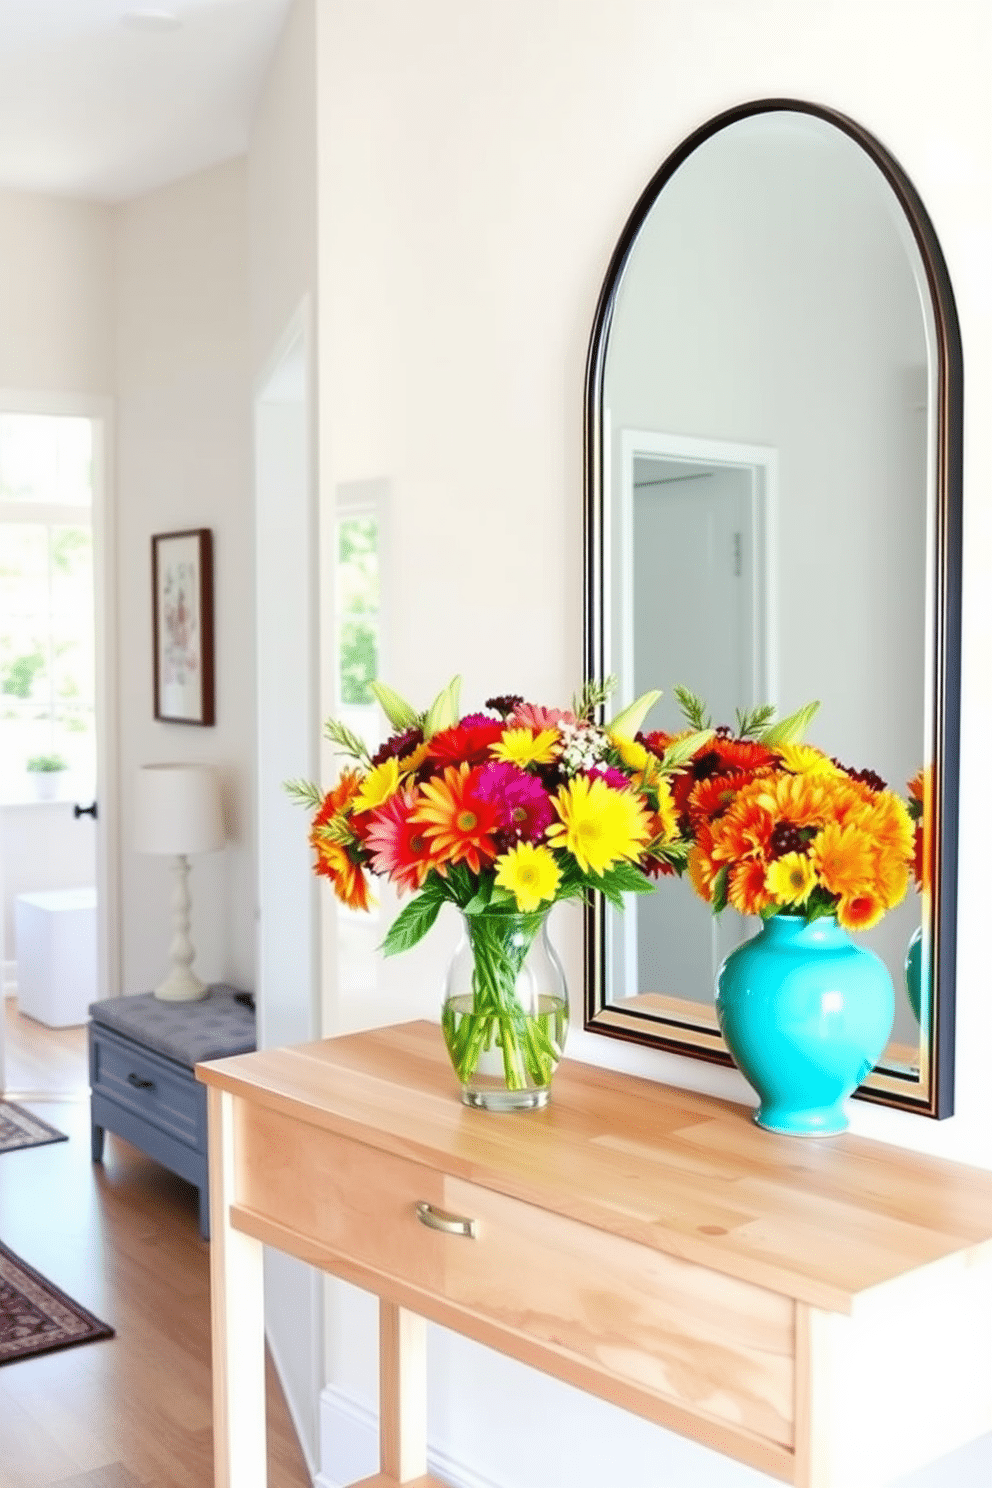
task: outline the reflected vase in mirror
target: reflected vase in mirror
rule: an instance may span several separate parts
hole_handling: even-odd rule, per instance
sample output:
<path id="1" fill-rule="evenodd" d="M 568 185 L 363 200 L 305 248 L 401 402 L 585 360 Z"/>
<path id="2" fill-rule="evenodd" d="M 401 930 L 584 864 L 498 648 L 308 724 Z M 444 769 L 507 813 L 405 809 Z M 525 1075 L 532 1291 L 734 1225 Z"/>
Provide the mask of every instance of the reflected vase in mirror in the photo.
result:
<path id="1" fill-rule="evenodd" d="M 891 1037 L 857 1096 L 938 1118 L 952 1114 L 960 657 L 962 357 L 954 295 L 936 231 L 909 178 L 886 148 L 861 125 L 827 107 L 773 98 L 742 105 L 708 121 L 675 148 L 643 192 L 618 238 L 595 313 L 586 372 L 585 644 L 587 677 L 618 675 L 620 706 L 650 685 L 665 690 L 653 727 L 674 730 L 673 692 L 679 682 L 698 688 L 724 720 L 767 701 L 785 716 L 811 695 L 823 701 L 818 743 L 831 758 L 868 762 L 896 790 L 922 768 L 933 794 L 922 830 L 921 865 L 929 891 L 909 895 L 864 936 L 899 985 L 908 943 L 921 926 L 921 1017 L 900 993 Z M 714 1008 L 715 975 L 727 955 L 754 933 L 754 920 L 732 907 L 715 920 L 684 884 L 616 909 L 594 898 L 586 918 L 586 1027 L 591 1031 L 725 1064 L 732 1062 Z"/>
<path id="2" fill-rule="evenodd" d="M 462 917 L 462 938 L 453 953 L 447 973 L 441 1018 L 442 1033 L 466 1104 L 492 1111 L 531 1110 L 547 1104 L 552 1078 L 562 1057 L 568 1025 L 568 996 L 563 968 L 547 936 L 548 910 L 528 914 L 492 909 Z"/>
<path id="3" fill-rule="evenodd" d="M 846 1100 L 874 1067 L 890 1034 L 894 1013 L 893 984 L 884 963 L 868 949 L 854 944 L 832 916 L 808 923 L 802 916 L 780 915 L 767 919 L 758 935 L 729 954 L 718 975 L 716 1008 L 722 1034 L 737 1066 L 760 1097 L 754 1122 L 767 1130 L 793 1136 L 827 1136 L 847 1129 Z"/>

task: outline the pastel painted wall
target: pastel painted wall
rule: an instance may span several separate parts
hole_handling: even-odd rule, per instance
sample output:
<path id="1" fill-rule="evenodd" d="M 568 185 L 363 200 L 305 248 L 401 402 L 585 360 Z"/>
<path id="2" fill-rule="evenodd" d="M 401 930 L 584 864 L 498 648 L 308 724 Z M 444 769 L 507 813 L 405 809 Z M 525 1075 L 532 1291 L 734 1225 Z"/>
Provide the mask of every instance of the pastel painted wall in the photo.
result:
<path id="1" fill-rule="evenodd" d="M 463 673 L 467 705 L 509 688 L 552 701 L 570 695 L 582 667 L 582 383 L 588 337 L 599 288 L 616 237 L 643 186 L 677 143 L 710 115 L 751 98 L 794 95 L 843 110 L 874 132 L 898 158 L 926 202 L 948 261 L 964 328 L 967 389 L 961 881 L 957 1117 L 938 1124 L 858 1105 L 855 1129 L 898 1143 L 992 1167 L 992 1007 L 984 989 L 983 866 L 992 813 L 981 783 L 992 696 L 987 666 L 992 615 L 991 433 L 977 413 L 992 397 L 992 299 L 987 272 L 992 224 L 992 160 L 986 87 L 992 38 L 982 9 L 964 0 L 864 4 L 857 0 L 626 0 L 549 3 L 424 0 L 414 8 L 379 0 L 324 0 L 318 14 L 320 117 L 322 344 L 330 348 L 321 432 L 330 482 L 388 479 L 395 551 L 391 683 L 425 702 L 454 671 Z M 432 1438 L 450 1459 L 492 1484 L 631 1482 L 742 1488 L 765 1479 L 436 1331 L 431 1352 Z M 341 1316 L 349 1344 L 325 1396 L 327 1482 L 344 1479 L 350 1442 L 360 1457 L 374 1397 L 373 1320 L 360 1294 L 341 1293 Z M 725 1094 L 745 1094 L 733 1073 L 572 1032 L 572 1055 Z M 448 930 L 444 926 L 389 976 L 404 977 L 409 1016 L 435 1016 Z M 992 1475 L 992 1438 L 911 1479 L 912 1488 L 977 1488 Z M 580 923 L 560 910 L 556 933 L 575 992 L 581 988 Z M 393 1004 L 393 987 L 376 971 L 364 1022 Z M 829 642 L 829 616 L 815 620 Z"/>
<path id="2" fill-rule="evenodd" d="M 222 852 L 195 858 L 191 868 L 192 934 L 200 976 L 253 987 L 255 959 L 255 883 L 252 811 L 254 678 L 246 165 L 241 158 L 120 206 L 115 221 L 115 289 L 119 590 L 119 651 L 122 932 L 122 991 L 133 992 L 155 986 L 167 963 L 170 924 L 168 860 L 140 855 L 132 848 L 134 774 L 139 763 L 200 760 L 218 767 L 224 783 L 228 841 Z M 211 527 L 214 552 L 216 726 L 206 728 L 157 722 L 153 720 L 150 540 L 153 533 Z"/>

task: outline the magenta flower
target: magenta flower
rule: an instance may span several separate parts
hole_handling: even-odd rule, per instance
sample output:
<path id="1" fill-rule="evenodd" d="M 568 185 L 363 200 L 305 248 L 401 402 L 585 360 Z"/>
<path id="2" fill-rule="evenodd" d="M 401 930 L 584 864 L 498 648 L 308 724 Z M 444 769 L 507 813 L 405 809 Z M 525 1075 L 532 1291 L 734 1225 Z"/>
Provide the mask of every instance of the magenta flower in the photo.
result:
<path id="1" fill-rule="evenodd" d="M 602 779 L 610 787 L 617 790 L 623 790 L 630 787 L 632 781 L 621 771 L 612 766 L 603 768 L 595 768 L 582 772 L 590 779 Z"/>
<path id="2" fill-rule="evenodd" d="M 491 762 L 480 769 L 476 789 L 478 797 L 496 804 L 499 813 L 498 828 L 518 840 L 537 841 L 555 817 L 547 792 L 540 780 L 508 762 Z"/>

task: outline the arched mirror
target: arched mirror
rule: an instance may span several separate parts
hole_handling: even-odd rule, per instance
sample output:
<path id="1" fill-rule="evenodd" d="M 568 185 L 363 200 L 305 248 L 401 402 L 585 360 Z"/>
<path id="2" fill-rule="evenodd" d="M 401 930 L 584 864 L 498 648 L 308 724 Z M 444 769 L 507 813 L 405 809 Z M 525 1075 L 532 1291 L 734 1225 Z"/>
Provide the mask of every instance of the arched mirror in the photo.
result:
<path id="1" fill-rule="evenodd" d="M 733 109 L 700 128 L 664 164 L 637 203 L 611 260 L 593 327 L 586 383 L 586 670 L 589 677 L 618 676 L 617 708 L 653 686 L 664 692 L 645 726 L 673 730 L 684 727 L 672 690 L 681 683 L 705 699 L 714 721 L 733 725 L 736 710 L 772 702 L 782 718 L 814 698 L 822 702 L 808 739 L 849 766 L 872 769 L 903 795 L 920 769 L 927 784 L 922 884 L 863 939 L 887 961 L 896 989 L 897 1015 L 889 1045 L 859 1095 L 941 1118 L 952 1112 L 959 714 L 962 375 L 960 339 L 950 282 L 934 230 L 911 183 L 880 143 L 844 116 L 802 102 L 770 99 Z M 668 879 L 620 913 L 597 901 L 586 912 L 586 1028 L 729 1064 L 714 1013 L 714 976 L 724 955 L 756 928 L 732 909 L 715 918 L 685 880 Z M 921 952 L 919 1007 L 907 991 L 904 966 L 911 943 Z"/>

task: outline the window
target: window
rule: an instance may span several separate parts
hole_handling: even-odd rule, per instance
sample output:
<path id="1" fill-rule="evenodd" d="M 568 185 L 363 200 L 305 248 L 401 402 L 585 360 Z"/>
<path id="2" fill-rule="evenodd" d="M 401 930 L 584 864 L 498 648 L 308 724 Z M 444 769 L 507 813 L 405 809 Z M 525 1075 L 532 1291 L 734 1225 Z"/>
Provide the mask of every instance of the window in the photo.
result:
<path id="1" fill-rule="evenodd" d="M 375 701 L 368 684 L 379 676 L 380 631 L 379 608 L 379 522 L 376 514 L 346 515 L 338 520 L 338 567 L 336 588 L 338 615 L 338 698 L 340 707 L 372 705 Z"/>
<path id="2" fill-rule="evenodd" d="M 26 760 L 38 754 L 61 754 L 72 772 L 77 791 L 92 790 L 95 780 L 94 647 L 92 521 L 92 424 L 87 418 L 0 412 L 0 790 L 8 799 L 22 794 Z"/>

